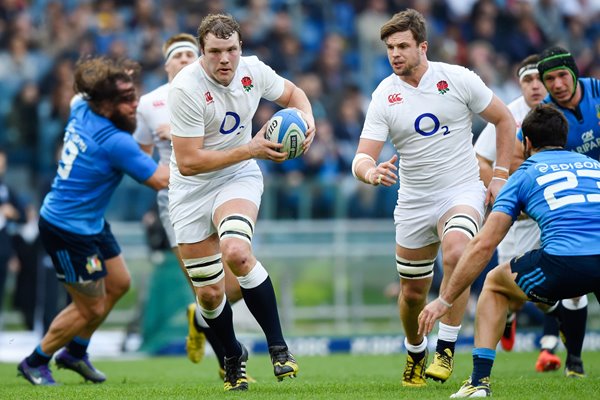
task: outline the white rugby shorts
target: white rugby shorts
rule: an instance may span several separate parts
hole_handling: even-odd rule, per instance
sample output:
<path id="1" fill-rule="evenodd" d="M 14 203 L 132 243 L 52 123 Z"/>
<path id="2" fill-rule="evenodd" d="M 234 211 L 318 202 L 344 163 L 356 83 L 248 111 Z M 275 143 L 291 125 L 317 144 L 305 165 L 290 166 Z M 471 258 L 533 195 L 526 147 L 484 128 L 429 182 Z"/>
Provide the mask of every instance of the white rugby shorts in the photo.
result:
<path id="1" fill-rule="evenodd" d="M 424 193 L 417 195 L 412 193 L 408 195 L 399 190 L 398 201 L 394 213 L 394 219 L 396 231 L 395 240 L 398 245 L 410 249 L 417 249 L 441 241 L 437 231 L 437 224 L 447 211 L 456 206 L 463 205 L 469 206 L 480 214 L 480 221 L 483 220 L 486 191 L 485 187 L 481 181 L 461 185 L 441 191 Z"/>
<path id="2" fill-rule="evenodd" d="M 515 221 L 505 237 L 497 247 L 499 264 L 504 263 L 531 250 L 536 249 L 540 247 L 540 231 L 536 222 L 529 218 L 527 219 Z"/>
<path id="3" fill-rule="evenodd" d="M 168 189 L 163 189 L 157 192 L 157 200 L 158 212 L 161 223 L 164 229 L 171 248 L 177 247 L 177 243 L 174 230 L 169 216 L 169 208 Z"/>
<path id="4" fill-rule="evenodd" d="M 204 240 L 217 231 L 213 223 L 212 218 L 216 209 L 225 202 L 234 199 L 243 199 L 253 202 L 259 209 L 263 190 L 263 180 L 261 172 L 256 164 L 250 164 L 247 168 L 234 174 L 215 178 L 209 181 L 192 184 L 174 183 L 169 185 L 169 214 L 175 234 L 177 243 L 194 243 Z"/>

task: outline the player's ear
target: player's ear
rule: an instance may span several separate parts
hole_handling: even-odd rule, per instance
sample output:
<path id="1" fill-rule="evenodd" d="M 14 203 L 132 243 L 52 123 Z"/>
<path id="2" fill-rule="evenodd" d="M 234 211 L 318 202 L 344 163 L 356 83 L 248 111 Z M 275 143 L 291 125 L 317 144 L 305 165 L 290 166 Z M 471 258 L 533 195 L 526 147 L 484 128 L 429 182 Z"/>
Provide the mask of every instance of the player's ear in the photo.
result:
<path id="1" fill-rule="evenodd" d="M 532 145 L 530 140 L 529 137 L 525 137 L 524 144 L 524 151 L 525 159 L 531 156 Z"/>

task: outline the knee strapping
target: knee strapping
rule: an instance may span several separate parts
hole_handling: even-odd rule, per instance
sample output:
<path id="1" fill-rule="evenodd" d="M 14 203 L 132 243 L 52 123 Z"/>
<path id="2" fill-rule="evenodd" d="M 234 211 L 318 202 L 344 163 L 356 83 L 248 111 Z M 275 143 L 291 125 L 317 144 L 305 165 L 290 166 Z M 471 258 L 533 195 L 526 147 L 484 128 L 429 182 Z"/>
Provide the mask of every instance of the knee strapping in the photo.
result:
<path id="1" fill-rule="evenodd" d="M 251 218 L 242 214 L 233 214 L 224 218 L 219 224 L 218 230 L 219 238 L 222 240 L 226 238 L 234 238 L 241 239 L 249 243 L 251 243 L 253 235 L 254 224 Z"/>
<path id="2" fill-rule="evenodd" d="M 224 271 L 220 253 L 211 256 L 191 259 L 184 259 L 182 260 L 188 274 L 194 286 L 201 287 L 215 284 L 224 278 Z"/>
<path id="3" fill-rule="evenodd" d="M 475 219 L 469 215 L 465 214 L 456 214 L 451 217 L 445 222 L 443 231 L 442 236 L 443 238 L 448 232 L 455 231 L 459 231 L 463 233 L 472 240 L 479 230 L 479 225 Z"/>
<path id="4" fill-rule="evenodd" d="M 398 273 L 400 278 L 409 279 L 420 279 L 427 278 L 433 276 L 433 272 L 435 259 L 431 260 L 423 260 L 417 261 L 404 259 L 396 255 L 396 265 Z"/>

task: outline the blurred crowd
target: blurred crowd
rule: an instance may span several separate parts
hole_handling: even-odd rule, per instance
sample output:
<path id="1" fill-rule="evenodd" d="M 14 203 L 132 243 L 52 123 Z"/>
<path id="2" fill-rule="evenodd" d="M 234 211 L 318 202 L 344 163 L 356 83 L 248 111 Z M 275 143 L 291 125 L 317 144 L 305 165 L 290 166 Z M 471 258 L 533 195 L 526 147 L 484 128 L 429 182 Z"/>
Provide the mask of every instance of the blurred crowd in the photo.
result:
<path id="1" fill-rule="evenodd" d="M 502 100 L 509 102 L 520 94 L 515 77 L 515 65 L 526 56 L 558 42 L 573 52 L 583 75 L 600 76 L 600 0 L 272 0 L 61 0 L 0 0 L 0 147 L 7 149 L 12 170 L 26 171 L 19 183 L 24 191 L 33 192 L 33 203 L 41 197 L 34 188 L 45 187 L 54 173 L 55 152 L 69 114 L 74 64 L 80 57 L 90 54 L 133 58 L 142 64 L 141 93 L 150 91 L 166 81 L 161 45 L 166 38 L 178 32 L 195 34 L 201 18 L 208 13 L 226 12 L 235 16 L 243 27 L 243 55 L 257 55 L 281 75 L 294 81 L 307 93 L 313 105 L 318 135 L 311 151 L 302 158 L 280 164 L 261 163 L 268 182 L 273 183 L 271 201 L 278 205 L 271 212 L 271 217 L 382 217 L 391 215 L 394 205 L 395 190 L 373 190 L 352 180 L 349 171 L 371 92 L 380 80 L 391 73 L 384 46 L 379 38 L 379 27 L 397 11 L 411 6 L 425 15 L 429 24 L 429 60 L 460 64 L 477 72 Z M 257 114 L 254 126 L 256 131 L 275 111 L 272 104 L 264 103 Z M 483 121 L 474 120 L 475 135 L 483 128 Z"/>

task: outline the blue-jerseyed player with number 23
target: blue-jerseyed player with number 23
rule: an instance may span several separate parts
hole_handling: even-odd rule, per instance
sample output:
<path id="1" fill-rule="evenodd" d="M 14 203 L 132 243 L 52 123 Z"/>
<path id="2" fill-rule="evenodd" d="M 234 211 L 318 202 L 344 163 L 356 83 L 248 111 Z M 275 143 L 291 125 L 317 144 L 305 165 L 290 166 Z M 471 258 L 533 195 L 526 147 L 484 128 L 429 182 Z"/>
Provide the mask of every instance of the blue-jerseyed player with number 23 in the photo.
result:
<path id="1" fill-rule="evenodd" d="M 475 338 L 472 375 L 451 398 L 484 397 L 490 396 L 490 376 L 496 353 L 495 349 L 504 328 L 508 307 L 516 309 L 528 300 L 552 307 L 560 299 L 577 297 L 593 292 L 599 297 L 600 291 L 600 162 L 582 154 L 565 150 L 569 126 L 563 114 L 550 105 L 539 105 L 530 112 L 523 122 L 522 128 L 525 144 L 524 151 L 526 160 L 510 178 L 497 197 L 490 215 L 482 230 L 469 244 L 448 284 L 440 293 L 440 297 L 426 306 L 419 317 L 419 331 L 425 334 L 431 330 L 436 320 L 446 313 L 460 294 L 482 271 L 496 248 L 520 213 L 524 212 L 537 222 L 541 231 L 541 248 L 533 250 L 498 266 L 488 273 L 477 305 Z"/>

